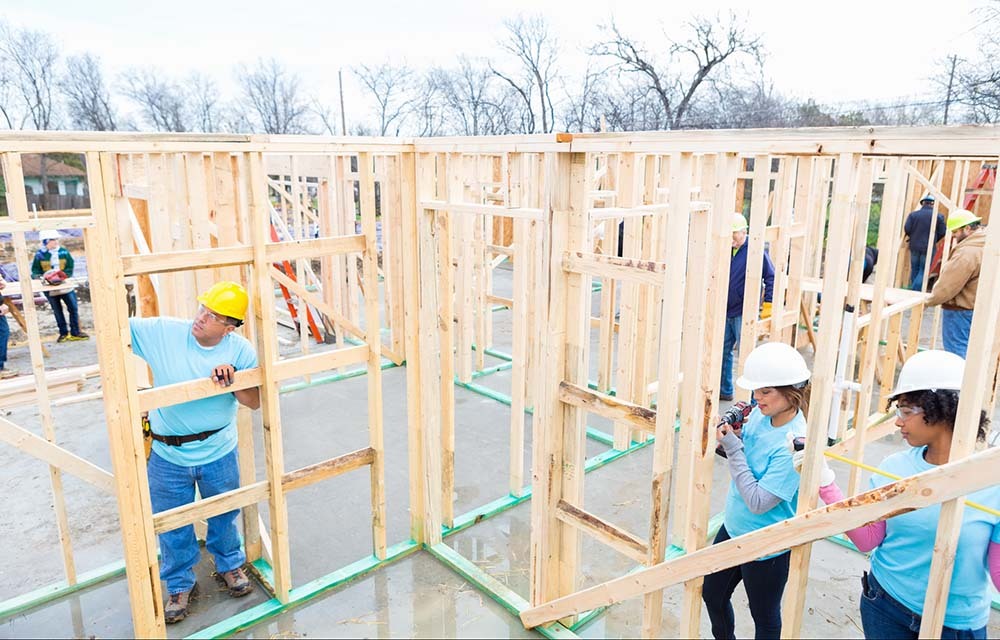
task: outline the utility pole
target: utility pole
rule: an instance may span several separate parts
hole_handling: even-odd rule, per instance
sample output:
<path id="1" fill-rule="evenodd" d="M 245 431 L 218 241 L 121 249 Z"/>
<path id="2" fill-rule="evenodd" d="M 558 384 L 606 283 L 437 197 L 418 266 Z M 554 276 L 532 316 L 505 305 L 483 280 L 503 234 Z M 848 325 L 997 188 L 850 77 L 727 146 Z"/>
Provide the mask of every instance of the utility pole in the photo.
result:
<path id="1" fill-rule="evenodd" d="M 339 98 L 340 102 L 341 122 L 342 136 L 346 136 L 346 119 L 344 107 L 344 100 L 342 76 L 342 69 L 338 69 Z"/>
<path id="2" fill-rule="evenodd" d="M 954 78 L 957 60 L 957 55 L 952 55 L 949 76 L 946 100 L 945 105 L 943 122 L 944 126 L 948 124 L 949 110 L 952 99 L 953 82 Z"/>

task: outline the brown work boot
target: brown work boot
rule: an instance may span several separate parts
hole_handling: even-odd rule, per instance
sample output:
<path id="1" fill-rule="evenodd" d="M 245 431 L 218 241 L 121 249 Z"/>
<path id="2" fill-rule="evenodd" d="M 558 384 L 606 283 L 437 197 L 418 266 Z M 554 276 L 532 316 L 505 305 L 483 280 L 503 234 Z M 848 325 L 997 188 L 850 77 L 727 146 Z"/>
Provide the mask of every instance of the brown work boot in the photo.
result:
<path id="1" fill-rule="evenodd" d="M 233 570 L 222 573 L 217 573 L 217 578 L 227 586 L 230 596 L 235 598 L 244 596 L 250 593 L 253 589 L 253 585 L 242 566 Z"/>
<path id="2" fill-rule="evenodd" d="M 166 624 L 171 624 L 179 622 L 188 616 L 190 601 L 197 592 L 197 582 L 190 591 L 169 595 L 169 597 L 164 611 Z"/>

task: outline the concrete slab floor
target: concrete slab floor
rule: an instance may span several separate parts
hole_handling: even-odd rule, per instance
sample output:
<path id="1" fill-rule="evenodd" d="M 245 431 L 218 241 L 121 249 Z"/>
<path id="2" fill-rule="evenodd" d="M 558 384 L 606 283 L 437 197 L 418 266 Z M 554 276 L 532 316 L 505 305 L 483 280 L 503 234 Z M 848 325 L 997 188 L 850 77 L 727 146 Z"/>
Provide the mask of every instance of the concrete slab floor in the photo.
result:
<path id="1" fill-rule="evenodd" d="M 431 555 L 420 551 L 236 635 L 243 637 L 529 637 L 517 619 Z M 300 585 L 371 554 L 368 474 L 361 470 L 288 494 L 293 584 Z M 0 600 L 62 579 L 46 466 L 7 447 L 0 447 L 6 515 L 0 523 L 0 541 L 9 554 L 0 572 Z M 367 379 L 359 377 L 283 395 L 281 403 L 286 469 L 293 469 L 367 445 Z M 507 494 L 510 409 L 502 403 L 456 387 L 456 515 Z M 124 579 L 116 579 L 0 622 L 0 637 L 130 636 L 132 632 Z M 867 565 L 863 556 L 822 541 L 814 546 L 804 633 L 806 637 L 860 637 L 858 609 L 859 577 Z M 523 596 L 528 594 L 530 505 L 526 503 L 446 539 L 446 544 Z M 591 473 L 585 481 L 586 507 L 591 511 L 645 538 L 648 525 L 651 449 L 646 448 Z M 404 368 L 383 371 L 388 516 L 387 527 L 389 544 L 408 539 L 409 488 Z M 122 558 L 114 500 L 65 475 L 75 551 L 83 571 Z M 109 469 L 105 431 L 100 402 L 55 409 L 60 445 Z M 187 621 L 168 628 L 169 637 L 183 637 L 265 600 L 262 589 L 239 601 L 228 597 L 211 578 L 211 561 L 205 553 L 197 569 L 202 590 Z M 635 564 L 598 543 L 584 539 L 581 587 L 625 574 Z M 638 635 L 642 603 L 637 599 L 614 607 L 580 632 L 583 637 L 633 637 Z M 664 595 L 664 635 L 674 634 L 683 590 L 675 586 Z M 729 478 L 721 458 L 713 469 L 713 512 L 721 511 Z M 510 353 L 510 312 L 495 312 L 494 347 Z M 73 350 L 54 344 L 55 357 L 82 363 L 93 357 L 93 343 L 74 343 Z M 875 463 L 904 444 L 891 436 L 867 448 L 866 461 Z M 736 589 L 737 635 L 750 636 L 753 632 L 742 589 Z M 509 393 L 510 372 L 501 372 L 475 381 L 504 394 Z M 40 432 L 33 409 L 16 409 L 11 420 Z M 254 429 L 258 480 L 264 478 L 262 440 L 259 419 Z M 530 474 L 531 424 L 526 420 L 525 468 Z M 1000 614 L 992 613 L 989 636 L 1000 637 Z M 13 354 L 11 363 L 26 369 L 25 351 Z M 497 290 L 503 293 L 510 283 L 498 269 Z M 611 425 L 595 417 L 588 423 L 610 433 Z M 588 456 L 607 448 L 588 441 Z M 837 462 L 833 465 L 843 483 L 848 471 Z M 711 635 L 703 613 L 702 636 Z M 596 330 L 592 335 L 592 353 L 596 353 Z M 488 356 L 487 365 L 501 362 Z M 266 504 L 260 509 L 266 523 Z"/>

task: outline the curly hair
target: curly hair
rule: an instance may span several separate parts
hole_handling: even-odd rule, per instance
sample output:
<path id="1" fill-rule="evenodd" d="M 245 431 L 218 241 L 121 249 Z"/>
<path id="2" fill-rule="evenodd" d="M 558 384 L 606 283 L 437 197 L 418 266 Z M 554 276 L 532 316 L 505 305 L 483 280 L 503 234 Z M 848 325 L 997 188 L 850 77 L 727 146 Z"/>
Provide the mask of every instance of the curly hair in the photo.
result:
<path id="1" fill-rule="evenodd" d="M 950 390 L 919 390 L 901 394 L 894 400 L 897 405 L 902 401 L 909 405 L 921 408 L 924 422 L 928 424 L 937 423 L 945 423 L 953 432 L 957 415 L 959 396 L 958 391 Z M 980 411 L 976 441 L 985 441 L 990 421 L 987 417 L 985 411 Z"/>

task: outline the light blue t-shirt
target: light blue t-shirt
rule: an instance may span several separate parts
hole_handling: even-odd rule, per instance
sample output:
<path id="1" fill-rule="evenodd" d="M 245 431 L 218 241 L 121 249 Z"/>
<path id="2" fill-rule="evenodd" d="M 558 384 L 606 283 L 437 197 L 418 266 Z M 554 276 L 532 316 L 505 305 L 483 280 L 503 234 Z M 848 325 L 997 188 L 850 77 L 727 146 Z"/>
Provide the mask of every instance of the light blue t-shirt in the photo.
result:
<path id="1" fill-rule="evenodd" d="M 255 351 L 245 338 L 234 333 L 227 334 L 217 346 L 207 348 L 200 345 L 191 333 L 193 322 L 176 318 L 158 317 L 129 320 L 133 352 L 147 362 L 152 370 L 154 387 L 210 377 L 215 366 L 232 363 L 238 371 L 253 368 L 259 364 Z M 234 394 L 229 393 L 160 408 L 150 412 L 149 416 L 152 430 L 159 435 L 186 435 L 219 429 L 223 430 L 201 441 L 188 442 L 180 446 L 170 446 L 157 441 L 153 441 L 153 449 L 161 458 L 179 466 L 194 466 L 206 464 L 219 459 L 234 449 L 237 444 L 236 413 L 238 404 Z"/>
<path id="2" fill-rule="evenodd" d="M 735 537 L 789 519 L 795 515 L 800 477 L 793 464 L 792 454 L 788 446 L 788 432 L 794 437 L 806 436 L 806 422 L 801 410 L 792 420 L 780 427 L 773 427 L 770 417 L 762 414 L 758 408 L 754 408 L 742 430 L 743 445 L 748 465 L 759 486 L 783 501 L 763 514 L 755 514 L 750 511 L 736 487 L 735 482 L 731 482 L 725 509 L 725 527 L 730 536 Z M 781 554 L 775 554 L 760 559 L 767 559 Z"/>
<path id="3" fill-rule="evenodd" d="M 892 517 L 886 521 L 886 537 L 870 556 L 872 572 L 879 583 L 890 595 L 918 615 L 922 613 L 940 514 L 940 504 Z M 980 629 L 988 623 L 991 600 L 987 560 L 988 546 L 991 541 L 1000 543 L 1000 518 L 966 506 L 963 510 L 963 522 L 958 543 L 944 623 L 948 627 L 961 630 Z M 926 447 L 917 447 L 888 456 L 878 468 L 904 478 L 935 468 L 923 458 Z M 1000 486 L 993 486 L 967 496 L 967 500 L 1000 510 Z M 870 488 L 877 488 L 895 481 L 874 473 L 869 482 Z"/>

